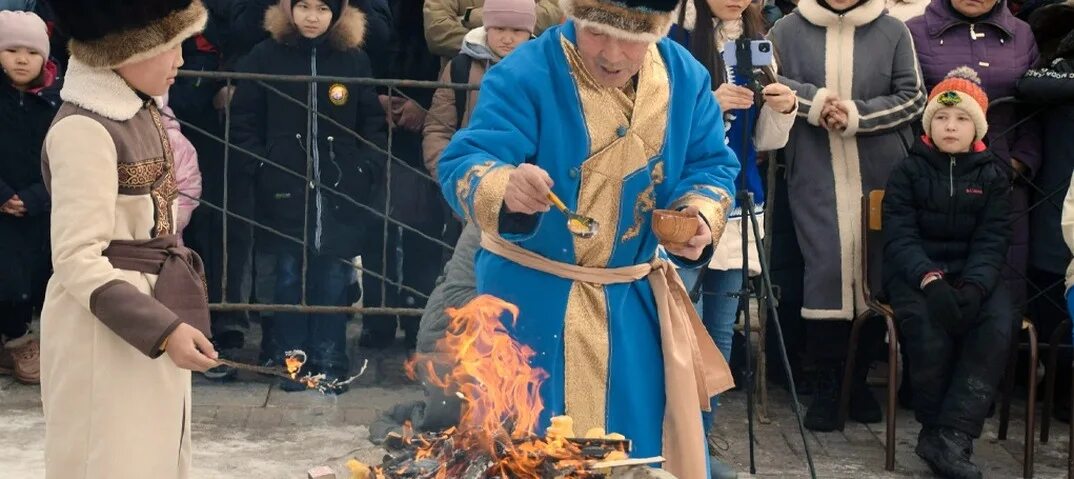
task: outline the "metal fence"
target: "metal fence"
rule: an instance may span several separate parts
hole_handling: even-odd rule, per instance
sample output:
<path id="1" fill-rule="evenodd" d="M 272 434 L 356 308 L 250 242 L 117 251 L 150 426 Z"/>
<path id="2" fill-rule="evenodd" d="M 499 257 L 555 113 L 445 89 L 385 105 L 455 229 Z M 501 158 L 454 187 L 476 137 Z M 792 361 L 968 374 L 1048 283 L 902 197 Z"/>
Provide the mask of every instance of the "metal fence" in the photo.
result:
<path id="1" fill-rule="evenodd" d="M 330 185 L 322 183 L 314 176 L 314 160 L 310 148 L 306 147 L 306 172 L 300 173 L 232 142 L 232 112 L 230 98 L 222 109 L 222 135 L 217 134 L 182 118 L 175 118 L 182 126 L 185 135 L 198 134 L 219 144 L 223 149 L 223 194 L 219 203 L 196 197 L 200 208 L 208 208 L 221 216 L 222 236 L 219 243 L 222 266 L 219 288 L 221 301 L 209 304 L 213 311 L 294 312 L 318 314 L 352 314 L 406 316 L 421 316 L 422 308 L 386 304 L 387 288 L 396 288 L 424 301 L 428 299 L 427 293 L 391 276 L 388 258 L 389 229 L 408 232 L 445 252 L 443 259 L 454 249 L 440 232 L 424 231 L 391 216 L 393 204 L 406 200 L 406 192 L 392 192 L 392 175 L 404 170 L 412 176 L 434 184 L 438 183 L 422 168 L 416 167 L 392 153 L 395 146 L 395 124 L 387 125 L 387 144 L 378 144 L 312 107 L 316 85 L 325 83 L 374 87 L 390 98 L 413 100 L 399 89 L 428 89 L 451 88 L 459 95 L 478 89 L 476 85 L 421 81 L 321 76 L 294 76 L 228 72 L 179 71 L 180 76 L 219 83 L 229 89 L 239 82 L 259 85 L 268 94 L 305 109 L 307 141 L 320 141 L 308 134 L 313 131 L 315 119 L 335 127 L 383 158 L 383 207 L 372 204 L 378 197 L 364 203 Z M 384 221 L 380 232 L 382 251 L 360 251 L 362 259 L 379 254 L 383 258 L 380 270 L 370 269 L 350 258 L 337 258 L 341 262 L 360 270 L 359 283 L 362 276 L 369 276 L 381 282 L 380 305 L 338 306 L 310 305 L 307 301 L 309 288 L 307 275 L 311 252 L 311 240 L 309 232 L 311 189 L 330 195 L 349 207 Z M 229 271 L 229 242 L 233 238 L 228 225 L 236 223 L 250 226 L 256 234 L 270 234 L 302 249 L 301 300 L 298 304 L 278 304 L 274 302 L 228 302 L 229 275 L 246 273 Z M 303 203 L 303 233 L 300 237 L 280 231 L 257 220 L 257 215 L 237 213 L 229 202 L 230 174 L 236 166 L 236 153 L 259 162 L 263 168 L 273 168 L 308 185 Z M 272 84 L 303 83 L 307 85 L 305 101 L 296 99 Z M 440 258 L 428 258 L 442 266 Z M 426 121 L 439 121 L 427 114 Z"/>

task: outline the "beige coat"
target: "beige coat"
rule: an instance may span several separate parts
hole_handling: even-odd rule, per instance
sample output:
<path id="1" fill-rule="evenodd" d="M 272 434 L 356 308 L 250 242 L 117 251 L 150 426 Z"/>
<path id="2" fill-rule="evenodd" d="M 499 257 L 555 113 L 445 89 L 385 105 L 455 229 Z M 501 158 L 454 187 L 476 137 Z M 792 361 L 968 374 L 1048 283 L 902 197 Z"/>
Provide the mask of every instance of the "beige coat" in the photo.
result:
<path id="1" fill-rule="evenodd" d="M 455 132 L 468 124 L 479 95 L 479 90 L 467 91 L 466 109 L 462 119 L 462 125 L 458 125 L 458 118 L 455 104 L 457 91 L 453 89 L 442 88 L 436 90 L 423 128 L 423 140 L 422 147 L 425 166 L 433 178 L 437 178 L 437 165 L 442 152 L 447 146 Z M 490 60 L 472 59 L 467 83 L 474 85 L 480 84 L 485 73 L 490 66 Z M 483 27 L 470 32 L 466 37 L 468 41 L 473 40 L 485 45 L 486 39 Z M 442 70 L 439 81 L 444 82 L 451 82 L 451 69 L 449 64 Z"/>
<path id="2" fill-rule="evenodd" d="M 1074 252 L 1074 188 L 1069 188 L 1064 201 L 1061 219 L 1061 228 L 1064 239 L 1069 249 Z M 1074 260 L 1068 266 L 1066 277 L 1066 286 L 1068 290 L 1074 286 Z M 1074 183 L 1074 177 L 1070 180 Z"/>
<path id="3" fill-rule="evenodd" d="M 178 324 L 178 318 L 151 297 L 157 276 L 116 269 L 101 253 L 113 240 L 143 240 L 174 232 L 177 206 L 170 150 L 158 115 L 112 70 L 91 68 L 72 57 L 61 97 L 66 101 L 45 140 L 43 157 L 46 182 L 52 195 L 52 256 L 55 272 L 48 285 L 42 316 L 42 397 L 46 423 L 45 452 L 46 478 L 81 479 L 188 478 L 191 464 L 190 431 L 190 372 L 176 367 L 166 355 L 159 356 L 160 341 Z"/>
<path id="4" fill-rule="evenodd" d="M 483 26 L 482 8 L 484 0 L 425 0 L 423 9 L 425 36 L 430 52 L 443 58 L 443 64 L 459 53 L 465 34 L 476 28 Z M 556 0 L 536 0 L 536 28 L 534 34 L 538 35 L 550 27 L 563 22 L 564 16 Z M 463 21 L 468 9 L 472 9 L 468 19 Z"/>

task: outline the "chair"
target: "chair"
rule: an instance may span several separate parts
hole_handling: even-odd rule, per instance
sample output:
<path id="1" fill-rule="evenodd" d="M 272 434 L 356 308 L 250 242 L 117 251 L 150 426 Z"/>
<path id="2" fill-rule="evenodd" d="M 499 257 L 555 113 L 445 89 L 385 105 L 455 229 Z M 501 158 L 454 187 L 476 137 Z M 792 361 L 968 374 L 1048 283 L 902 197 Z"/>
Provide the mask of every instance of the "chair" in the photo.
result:
<path id="1" fill-rule="evenodd" d="M 1056 327 L 1051 336 L 1049 342 L 1049 351 L 1047 363 L 1047 371 L 1045 381 L 1044 403 L 1041 415 L 1041 424 L 1040 441 L 1045 445 L 1049 439 L 1050 421 L 1053 411 L 1053 402 L 1057 369 L 1058 353 L 1063 346 L 1060 345 L 1063 335 L 1071 325 L 1071 319 L 1066 319 Z"/>
<path id="2" fill-rule="evenodd" d="M 845 369 L 840 394 L 839 419 L 839 429 L 844 428 L 847 417 L 850 397 L 850 385 L 854 368 L 861 328 L 866 321 L 874 317 L 883 318 L 886 324 L 888 339 L 888 357 L 885 462 L 885 470 L 894 471 L 895 465 L 895 423 L 897 407 L 897 380 L 898 338 L 894 322 L 894 312 L 890 307 L 879 300 L 872 294 L 869 284 L 868 251 L 869 240 L 879 241 L 882 230 L 882 203 L 884 195 L 884 190 L 872 190 L 862 198 L 862 243 L 861 266 L 862 276 L 858 280 L 862 288 L 867 310 L 853 320 Z"/>
<path id="3" fill-rule="evenodd" d="M 1035 415 L 1036 403 L 1036 385 L 1037 363 L 1039 358 L 1038 349 L 1038 335 L 1035 327 L 1029 319 L 1023 318 L 1021 322 L 1021 330 L 1026 331 L 1029 340 L 1027 346 L 1030 352 L 1030 358 L 1028 370 L 1028 388 L 1025 425 L 1025 440 L 1023 460 L 1023 478 L 1031 478 L 1034 474 L 1033 463 L 1035 455 L 1035 433 L 1036 419 Z M 1000 412 L 1000 423 L 998 434 L 998 440 L 1006 440 L 1008 431 L 1011 399 L 1013 392 L 1015 370 L 1017 361 L 1017 352 L 1023 346 L 1014 339 L 1014 344 L 1009 355 L 1007 370 L 1002 384 L 1003 390 L 1003 400 Z"/>

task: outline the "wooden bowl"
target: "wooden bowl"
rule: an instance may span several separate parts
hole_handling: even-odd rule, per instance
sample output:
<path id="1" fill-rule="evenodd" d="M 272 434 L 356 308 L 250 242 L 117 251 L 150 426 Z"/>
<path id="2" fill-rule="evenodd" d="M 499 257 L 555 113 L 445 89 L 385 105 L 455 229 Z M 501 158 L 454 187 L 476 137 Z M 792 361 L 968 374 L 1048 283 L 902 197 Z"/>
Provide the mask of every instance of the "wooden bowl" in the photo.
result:
<path id="1" fill-rule="evenodd" d="M 652 225 L 652 230 L 662 244 L 680 245 L 686 243 L 696 234 L 699 227 L 699 220 L 697 216 L 679 211 L 662 209 L 657 209 L 653 211 Z"/>

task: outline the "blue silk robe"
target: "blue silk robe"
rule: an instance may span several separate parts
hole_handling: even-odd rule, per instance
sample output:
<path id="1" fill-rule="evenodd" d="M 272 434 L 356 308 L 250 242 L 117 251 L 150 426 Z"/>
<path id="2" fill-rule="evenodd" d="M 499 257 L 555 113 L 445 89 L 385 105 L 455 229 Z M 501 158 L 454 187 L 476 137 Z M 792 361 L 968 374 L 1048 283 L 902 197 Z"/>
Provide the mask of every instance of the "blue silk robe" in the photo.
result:
<path id="1" fill-rule="evenodd" d="M 632 91 L 602 88 L 594 83 L 575 51 L 575 25 L 571 21 L 520 47 L 486 74 L 469 127 L 457 133 L 440 158 L 439 179 L 448 201 L 455 210 L 478 224 L 485 233 L 497 234 L 523 248 L 559 262 L 602 268 L 648 263 L 657 253 L 658 241 L 650 230 L 651 210 L 696 205 L 711 226 L 715 243 L 723 229 L 739 166 L 733 152 L 725 146 L 721 114 L 711 92 L 708 75 L 686 50 L 666 38 L 650 48 Z M 476 255 L 477 289 L 517 305 L 521 311 L 511 334 L 538 352 L 533 364 L 551 374 L 540 390 L 545 407 L 539 428 L 546 428 L 552 415 L 572 415 L 578 435 L 595 426 L 632 438 L 635 458 L 661 455 L 665 394 L 659 326 L 652 290 L 646 280 L 606 286 L 570 281 L 524 267 L 482 249 Z M 507 213 L 502 200 L 510 171 L 525 161 L 546 170 L 554 181 L 553 191 L 572 209 L 600 222 L 599 234 L 588 240 L 571 236 L 564 216 L 557 210 L 531 216 Z M 711 247 L 700 260 L 688 267 L 707 263 Z"/>

